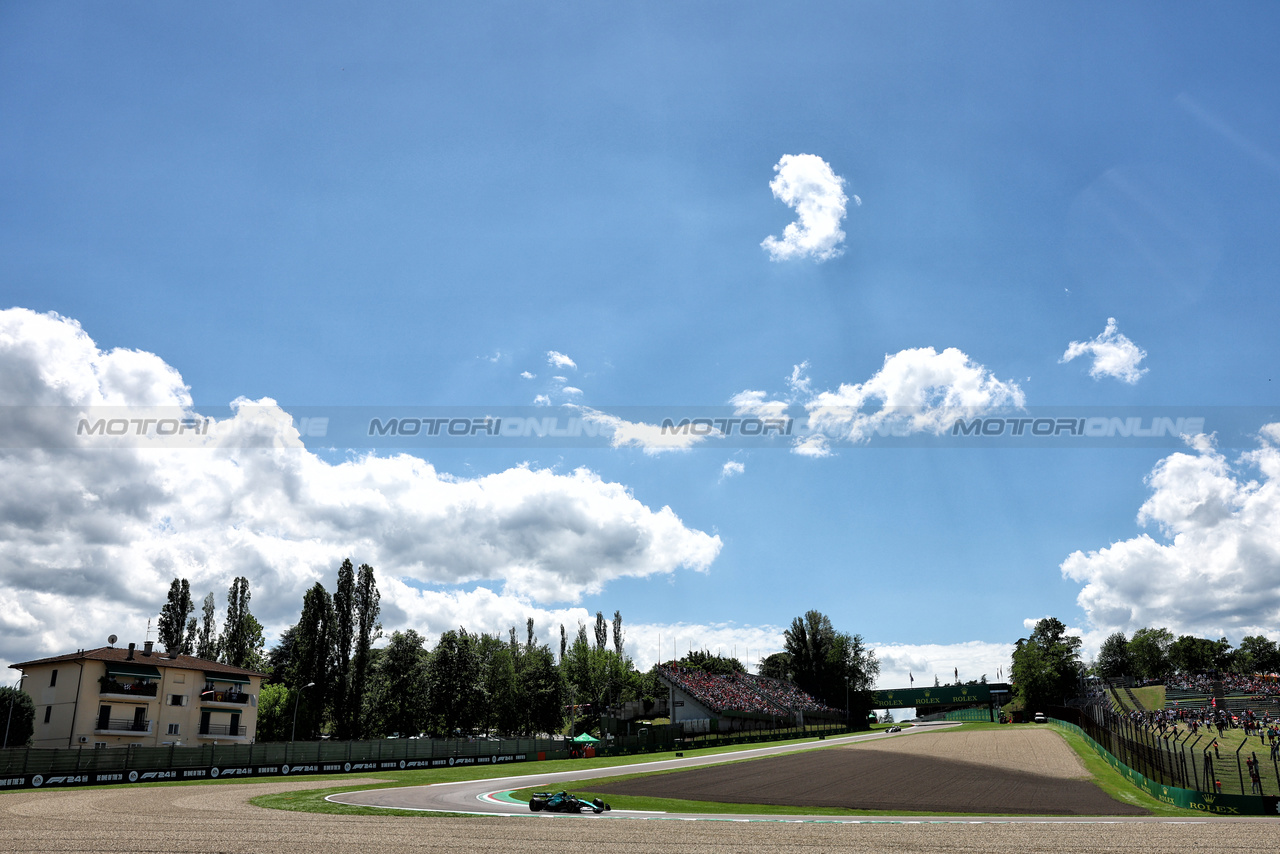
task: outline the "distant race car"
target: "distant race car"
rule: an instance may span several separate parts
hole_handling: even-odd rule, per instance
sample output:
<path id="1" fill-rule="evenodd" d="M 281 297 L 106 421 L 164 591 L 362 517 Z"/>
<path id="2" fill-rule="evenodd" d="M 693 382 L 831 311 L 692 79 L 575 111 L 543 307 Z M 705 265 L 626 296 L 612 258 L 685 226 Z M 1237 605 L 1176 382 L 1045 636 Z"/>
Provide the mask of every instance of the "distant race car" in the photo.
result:
<path id="1" fill-rule="evenodd" d="M 898 725 L 894 725 L 886 729 L 885 732 L 892 733 L 901 732 L 902 728 Z"/>
<path id="2" fill-rule="evenodd" d="M 579 813 L 584 809 L 589 809 L 597 814 L 611 810 L 611 806 L 598 798 L 591 801 L 582 800 L 571 794 L 563 791 L 556 793 L 544 792 L 534 793 L 529 802 L 529 809 L 534 812 L 543 811 L 569 813 Z"/>

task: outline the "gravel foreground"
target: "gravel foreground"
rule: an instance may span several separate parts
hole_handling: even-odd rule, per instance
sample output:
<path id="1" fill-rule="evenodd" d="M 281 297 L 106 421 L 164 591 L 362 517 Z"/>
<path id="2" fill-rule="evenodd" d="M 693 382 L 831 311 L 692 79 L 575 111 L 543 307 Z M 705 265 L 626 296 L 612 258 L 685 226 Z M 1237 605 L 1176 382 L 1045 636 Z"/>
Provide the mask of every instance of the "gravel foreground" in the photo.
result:
<path id="1" fill-rule="evenodd" d="M 715 765 L 603 784 L 583 784 L 591 791 L 609 794 L 725 803 L 837 808 L 887 812 L 904 809 L 928 813 L 997 814 L 1031 816 L 1148 816 L 1150 810 L 1113 799 L 1095 785 L 1076 753 L 1058 733 L 1041 727 L 998 730 L 923 732 L 811 751 L 791 753 L 743 762 Z"/>
<path id="2" fill-rule="evenodd" d="M 1246 821 L 1203 820 L 1192 823 L 1125 821 L 1035 823 L 988 820 L 975 824 L 817 824 L 605 819 L 591 816 L 484 818 L 334 816 L 261 809 L 246 802 L 257 795 L 329 786 L 333 783 L 294 781 L 148 788 L 27 791 L 0 794 L 0 852 L 93 852 L 97 854 L 140 854 L 144 852 L 256 852 L 381 854 L 385 852 L 573 852 L 593 850 L 695 854 L 728 854 L 732 852 L 981 852 L 988 854 L 1039 852 L 1113 852 L 1268 851 L 1280 844 L 1280 825 L 1269 819 Z"/>

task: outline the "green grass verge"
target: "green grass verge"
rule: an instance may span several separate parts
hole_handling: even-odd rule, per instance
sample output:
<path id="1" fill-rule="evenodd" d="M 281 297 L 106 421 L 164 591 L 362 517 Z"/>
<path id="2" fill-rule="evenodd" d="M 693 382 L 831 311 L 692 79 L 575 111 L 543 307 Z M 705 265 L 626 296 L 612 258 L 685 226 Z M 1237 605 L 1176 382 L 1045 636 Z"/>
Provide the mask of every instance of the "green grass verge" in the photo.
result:
<path id="1" fill-rule="evenodd" d="M 1105 792 L 1112 799 L 1147 809 L 1154 815 L 1183 817 L 1197 813 L 1193 810 L 1182 809 L 1165 804 L 1129 783 L 1127 779 L 1100 756 L 1085 738 L 1073 732 L 1053 726 L 1052 730 L 1062 736 L 1077 754 L 1092 777 L 1092 782 Z"/>
<path id="2" fill-rule="evenodd" d="M 1146 710 L 1156 710 L 1164 707 L 1166 699 L 1166 690 L 1164 685 L 1159 685 L 1131 689 L 1134 695 Z"/>

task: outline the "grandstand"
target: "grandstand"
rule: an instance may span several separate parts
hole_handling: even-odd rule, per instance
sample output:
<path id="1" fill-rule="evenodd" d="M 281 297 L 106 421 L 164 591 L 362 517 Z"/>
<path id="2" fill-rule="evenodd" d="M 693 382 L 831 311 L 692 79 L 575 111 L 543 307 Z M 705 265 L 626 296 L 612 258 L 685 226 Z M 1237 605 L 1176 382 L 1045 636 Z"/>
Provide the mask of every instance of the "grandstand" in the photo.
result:
<path id="1" fill-rule="evenodd" d="M 731 731 L 803 725 L 807 716 L 812 721 L 830 722 L 844 719 L 844 711 L 827 707 L 789 682 L 743 673 L 725 675 L 713 674 L 672 664 L 658 665 L 657 674 L 670 691 L 669 706 L 672 722 L 681 724 L 689 731 Z"/>

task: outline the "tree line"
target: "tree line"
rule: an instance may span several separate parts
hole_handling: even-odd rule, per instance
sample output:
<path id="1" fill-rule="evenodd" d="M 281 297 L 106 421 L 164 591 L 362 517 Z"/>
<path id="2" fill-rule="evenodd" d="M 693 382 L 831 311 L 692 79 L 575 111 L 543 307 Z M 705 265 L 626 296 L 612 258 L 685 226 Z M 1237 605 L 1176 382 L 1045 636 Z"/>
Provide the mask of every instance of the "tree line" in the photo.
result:
<path id="1" fill-rule="evenodd" d="M 1095 667 L 1097 675 L 1107 678 L 1131 677 L 1140 680 L 1162 680 L 1174 673 L 1196 674 L 1231 673 L 1243 675 L 1280 670 L 1280 652 L 1276 643 L 1261 635 L 1245 636 L 1237 649 L 1224 637 L 1215 640 L 1189 635 L 1174 636 L 1167 628 L 1138 628 L 1130 638 L 1122 632 L 1114 632 L 1101 645 Z"/>
<path id="2" fill-rule="evenodd" d="M 298 621 L 283 632 L 277 644 L 264 654 L 260 626 L 250 613 L 248 581 L 238 577 L 231 587 L 223 630 L 217 633 L 212 593 L 205 599 L 202 620 L 196 620 L 187 579 L 174 579 L 159 622 L 161 641 L 167 648 L 267 673 L 258 700 L 257 736 L 262 742 L 327 737 L 346 740 L 424 733 L 441 736 L 481 732 L 521 735 L 595 729 L 608 708 L 639 700 L 646 710 L 667 693 L 655 667 L 640 673 L 625 651 L 622 613 L 616 610 L 611 621 L 598 611 L 593 626 L 580 623 L 572 634 L 559 625 L 557 649 L 536 637 L 534 619 L 528 618 L 521 637 L 513 625 L 505 637 L 457 628 L 443 632 L 432 650 L 414 629 L 392 632 L 381 648 L 380 599 L 373 567 L 343 560 L 332 591 L 319 582 L 304 594 Z M 880 664 L 860 636 L 834 630 L 829 618 L 815 610 L 795 619 L 784 635 L 784 650 L 759 661 L 760 674 L 790 681 L 831 708 L 854 708 L 865 714 Z M 739 660 L 692 649 L 676 664 L 713 673 L 746 672 Z"/>

